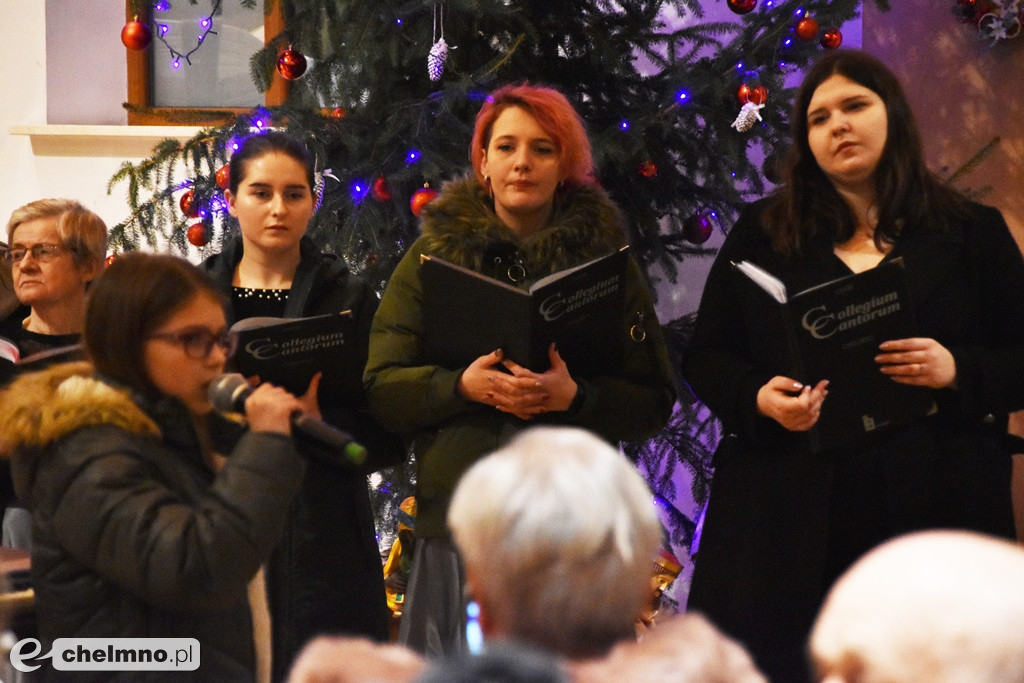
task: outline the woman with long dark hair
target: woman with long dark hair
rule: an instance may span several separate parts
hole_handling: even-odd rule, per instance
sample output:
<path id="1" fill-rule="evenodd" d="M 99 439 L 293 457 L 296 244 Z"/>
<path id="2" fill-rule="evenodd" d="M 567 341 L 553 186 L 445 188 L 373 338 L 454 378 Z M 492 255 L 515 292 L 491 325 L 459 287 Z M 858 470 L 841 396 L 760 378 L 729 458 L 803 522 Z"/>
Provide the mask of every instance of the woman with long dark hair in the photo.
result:
<path id="1" fill-rule="evenodd" d="M 954 526 L 1006 537 L 1014 536 L 1010 491 L 1010 455 L 1004 446 L 1008 413 L 1024 407 L 1024 260 L 999 211 L 970 201 L 938 180 L 925 166 L 918 129 L 899 81 L 885 65 L 861 51 L 843 50 L 827 53 L 808 71 L 794 105 L 791 159 L 784 184 L 772 195 L 747 207 L 731 230 L 708 277 L 683 372 L 694 391 L 722 421 L 727 434 L 715 456 L 715 472 L 688 605 L 746 644 L 773 681 L 808 680 L 804 651 L 808 631 L 826 589 L 859 555 L 893 536 L 919 529 Z M 751 261 L 779 277 L 791 292 L 870 269 L 901 257 L 919 337 L 887 340 L 877 350 L 878 370 L 894 382 L 927 389 L 936 407 L 932 413 L 822 452 L 811 452 L 807 435 L 828 403 L 829 376 L 798 382 L 768 353 L 764 330 L 754 328 L 744 315 L 745 302 L 731 262 Z"/>

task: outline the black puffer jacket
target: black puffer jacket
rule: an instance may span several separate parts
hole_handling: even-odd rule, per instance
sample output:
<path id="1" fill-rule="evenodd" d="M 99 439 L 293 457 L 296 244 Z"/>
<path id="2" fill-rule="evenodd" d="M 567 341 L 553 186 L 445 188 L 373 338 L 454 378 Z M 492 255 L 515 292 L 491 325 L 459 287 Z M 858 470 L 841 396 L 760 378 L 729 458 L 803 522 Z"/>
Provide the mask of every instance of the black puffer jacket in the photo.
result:
<path id="1" fill-rule="evenodd" d="M 268 566 L 268 586 L 274 641 L 274 680 L 283 680 L 294 657 L 309 638 L 322 633 L 344 633 L 384 640 L 388 635 L 388 619 L 380 552 L 376 542 L 374 519 L 369 499 L 366 475 L 377 469 L 400 462 L 406 454 L 400 440 L 384 431 L 365 411 L 364 395 L 343 394 L 336 386 L 360 385 L 360 378 L 340 379 L 336 384 L 325 378 L 320 389 L 320 408 L 325 420 L 350 433 L 368 449 L 367 464 L 362 471 L 318 457 L 309 458 L 307 475 L 293 505 L 285 533 Z M 285 317 L 305 317 L 351 309 L 359 330 L 350 351 L 361 355 L 357 367 L 365 365 L 370 325 L 379 301 L 367 282 L 349 272 L 343 258 L 321 252 L 310 238 L 302 238 L 300 264 L 294 276 L 285 311 Z M 222 252 L 207 259 L 203 265 L 225 292 L 230 295 L 234 271 L 242 257 L 241 239 L 227 243 Z"/>
<path id="2" fill-rule="evenodd" d="M 280 537 L 290 502 L 302 479 L 304 465 L 290 438 L 268 433 L 244 433 L 216 475 L 203 460 L 192 422 L 183 405 L 171 398 L 151 405 L 94 378 L 89 363 L 72 363 L 21 376 L 0 394 L 1 452 L 12 459 L 16 489 L 32 510 L 33 530 L 32 572 L 39 633 L 44 652 L 49 652 L 55 638 L 197 638 L 201 646 L 200 667 L 185 680 L 252 681 L 255 674 L 254 642 L 247 586 Z M 113 672 L 96 672 L 97 680 L 115 677 Z M 139 672 L 127 672 L 124 679 L 139 680 Z"/>

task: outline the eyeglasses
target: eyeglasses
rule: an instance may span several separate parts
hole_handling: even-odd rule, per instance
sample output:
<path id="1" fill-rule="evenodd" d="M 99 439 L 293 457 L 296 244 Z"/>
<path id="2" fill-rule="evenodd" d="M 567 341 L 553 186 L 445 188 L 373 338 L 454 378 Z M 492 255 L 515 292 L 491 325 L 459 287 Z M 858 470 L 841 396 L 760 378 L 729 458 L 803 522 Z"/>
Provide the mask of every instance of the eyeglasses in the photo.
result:
<path id="1" fill-rule="evenodd" d="M 10 248 L 4 252 L 3 256 L 8 263 L 13 265 L 21 263 L 26 255 L 31 253 L 33 259 L 39 262 L 50 262 L 65 252 L 73 252 L 74 249 L 57 244 L 39 243 L 27 248 L 25 247 L 14 247 Z"/>
<path id="2" fill-rule="evenodd" d="M 235 350 L 237 342 L 236 334 L 226 330 L 216 333 L 204 328 L 197 328 L 190 328 L 177 332 L 158 333 L 151 335 L 151 338 L 167 340 L 182 346 L 187 356 L 196 360 L 206 360 L 215 346 L 219 347 L 227 357 L 231 356 Z"/>

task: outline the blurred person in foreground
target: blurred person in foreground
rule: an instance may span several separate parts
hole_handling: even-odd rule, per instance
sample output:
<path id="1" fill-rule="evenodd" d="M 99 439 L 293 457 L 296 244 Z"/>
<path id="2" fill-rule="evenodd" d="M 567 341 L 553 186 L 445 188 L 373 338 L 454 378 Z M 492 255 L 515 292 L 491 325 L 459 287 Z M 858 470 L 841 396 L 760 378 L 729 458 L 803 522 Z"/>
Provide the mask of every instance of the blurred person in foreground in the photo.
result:
<path id="1" fill-rule="evenodd" d="M 625 640 L 618 643 L 605 656 L 578 660 L 568 659 L 516 640 L 489 644 L 480 654 L 464 653 L 455 657 L 429 662 L 416 652 L 397 643 L 381 644 L 358 638 L 320 637 L 311 642 L 299 656 L 288 679 L 289 683 L 449 683 L 456 681 L 480 683 L 517 683 L 521 681 L 563 683 L 768 683 L 750 656 L 740 645 L 723 634 L 702 616 L 695 614 L 679 614 L 663 619 L 639 641 Z"/>
<path id="2" fill-rule="evenodd" d="M 1024 681 L 1024 547 L 1002 539 L 965 531 L 924 531 L 896 538 L 868 553 L 841 576 L 828 595 L 810 637 L 810 652 L 817 680 L 827 683 L 1020 683 Z"/>
<path id="3" fill-rule="evenodd" d="M 650 592 L 651 559 L 658 550 L 662 533 L 650 490 L 632 464 L 611 445 L 585 430 L 566 427 L 533 427 L 476 463 L 464 474 L 453 495 L 447 520 L 466 571 L 468 596 L 479 605 L 479 621 L 485 640 L 517 640 L 576 659 L 603 656 L 616 642 L 635 639 L 635 622 L 647 606 Z"/>
<path id="4" fill-rule="evenodd" d="M 298 491 L 305 467 L 291 437 L 291 414 L 303 408 L 297 397 L 267 383 L 255 388 L 245 402 L 248 430 L 214 412 L 208 388 L 222 373 L 234 344 L 227 330 L 226 301 L 213 282 L 188 262 L 173 256 L 132 252 L 120 256 L 95 283 L 87 310 L 83 338 L 89 361 L 61 364 L 21 376 L 0 393 L 0 453 L 11 458 L 16 489 L 31 511 L 33 532 L 32 573 L 39 638 L 46 654 L 58 638 L 196 638 L 201 645 L 201 667 L 183 679 L 210 681 L 253 681 L 256 659 L 248 585 L 281 537 L 292 496 Z M 117 678 L 111 671 L 80 672 L 78 680 Z M 120 673 L 120 678 L 138 680 L 145 672 Z M 67 673 L 48 670 L 48 676 L 59 679 Z"/>
<path id="5" fill-rule="evenodd" d="M 467 573 L 467 589 L 479 608 L 479 625 L 484 639 L 482 655 L 468 653 L 427 663 L 411 661 L 394 645 L 378 651 L 389 663 L 398 660 L 410 665 L 381 679 L 394 682 L 460 680 L 512 681 L 537 680 L 621 683 L 655 681 L 765 683 L 748 654 L 699 615 L 678 615 L 660 620 L 638 641 L 633 629 L 650 596 L 650 559 L 660 543 L 661 529 L 649 489 L 635 468 L 612 446 L 585 430 L 567 427 L 534 427 L 518 435 L 508 445 L 482 458 L 465 473 L 454 494 L 448 520 Z M 352 662 L 368 645 L 348 640 L 321 641 L 302 658 L 303 670 L 293 672 L 293 683 L 375 680 Z"/>

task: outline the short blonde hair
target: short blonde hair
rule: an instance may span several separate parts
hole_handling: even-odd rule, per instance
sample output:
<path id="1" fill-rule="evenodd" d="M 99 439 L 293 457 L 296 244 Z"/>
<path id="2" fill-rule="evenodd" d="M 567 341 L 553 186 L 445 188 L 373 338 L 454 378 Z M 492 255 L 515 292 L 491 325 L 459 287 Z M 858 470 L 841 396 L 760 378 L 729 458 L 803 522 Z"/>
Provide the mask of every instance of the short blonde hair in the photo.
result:
<path id="1" fill-rule="evenodd" d="M 13 246 L 15 233 L 21 224 L 31 221 L 46 218 L 57 218 L 56 227 L 61 243 L 72 251 L 75 263 L 79 266 L 97 262 L 102 263 L 106 255 L 107 247 L 107 226 L 103 220 L 76 200 L 66 199 L 40 199 L 24 205 L 13 211 L 7 225 L 8 243 Z"/>
<path id="2" fill-rule="evenodd" d="M 537 427 L 527 430 L 504 447 L 478 461 L 461 478 L 449 507 L 448 524 L 479 598 L 486 603 L 489 619 L 506 635 L 574 658 L 605 653 L 616 641 L 633 636 L 633 625 L 649 595 L 652 558 L 660 545 L 661 529 L 649 488 L 633 465 L 613 446 L 583 429 L 564 427 Z"/>

